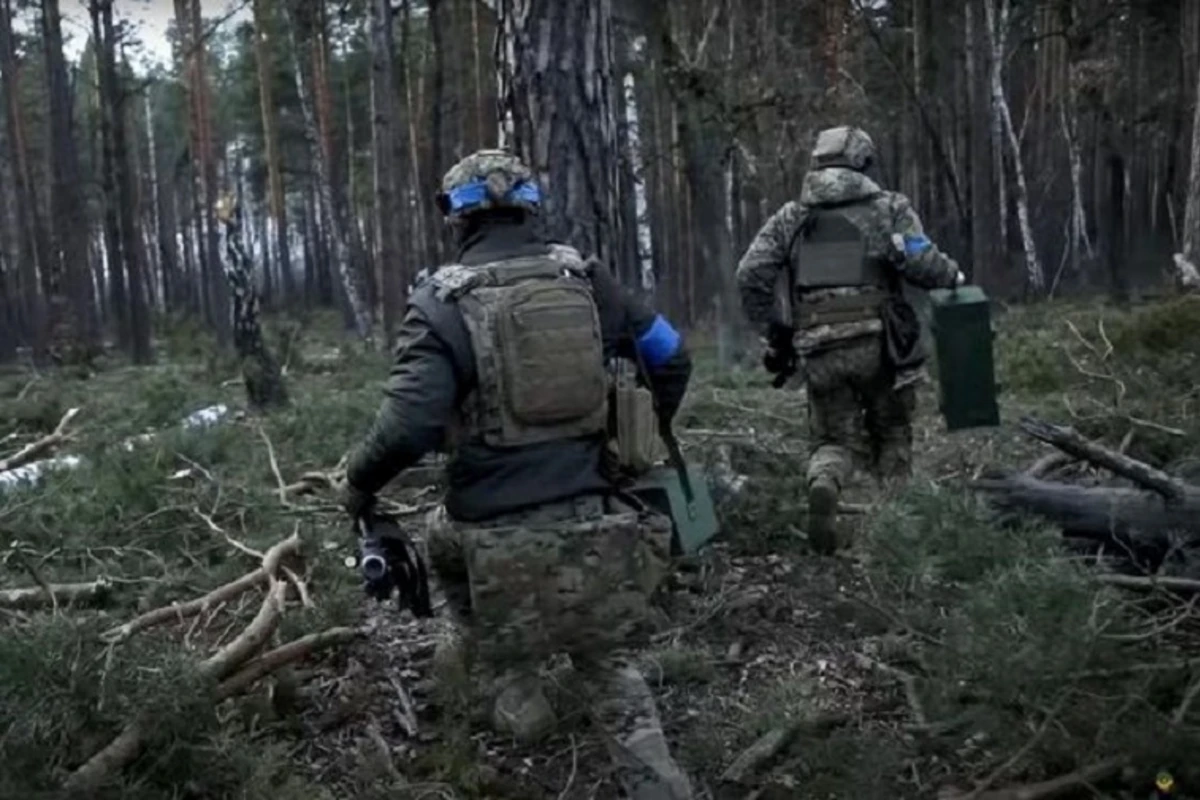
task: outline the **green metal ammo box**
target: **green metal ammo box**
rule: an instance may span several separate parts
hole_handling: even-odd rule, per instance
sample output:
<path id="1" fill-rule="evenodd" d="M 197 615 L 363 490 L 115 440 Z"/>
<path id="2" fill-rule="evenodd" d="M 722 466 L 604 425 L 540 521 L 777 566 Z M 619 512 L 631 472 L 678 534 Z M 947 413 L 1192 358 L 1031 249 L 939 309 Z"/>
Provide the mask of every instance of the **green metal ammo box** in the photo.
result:
<path id="1" fill-rule="evenodd" d="M 940 391 L 939 400 L 940 410 L 950 431 L 975 427 L 1000 425 L 993 357 L 993 339 L 988 298 L 978 286 L 964 286 L 956 289 L 937 289 L 929 292 L 932 310 L 932 328 Z"/>

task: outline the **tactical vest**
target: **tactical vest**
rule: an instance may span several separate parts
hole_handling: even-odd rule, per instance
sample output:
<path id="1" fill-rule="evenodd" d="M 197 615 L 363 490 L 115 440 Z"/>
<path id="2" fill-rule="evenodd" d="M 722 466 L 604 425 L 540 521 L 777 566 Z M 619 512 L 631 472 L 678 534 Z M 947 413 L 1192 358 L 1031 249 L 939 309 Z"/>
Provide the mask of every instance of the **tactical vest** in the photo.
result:
<path id="1" fill-rule="evenodd" d="M 438 299 L 455 303 L 463 315 L 475 361 L 477 385 L 464 402 L 453 438 L 457 440 L 481 440 L 492 447 L 517 447 L 555 440 L 599 434 L 606 430 L 608 385 L 598 311 L 580 256 L 569 248 L 553 247 L 552 254 L 508 259 L 471 267 L 458 265 L 441 268 L 432 278 Z"/>
<path id="2" fill-rule="evenodd" d="M 886 295 L 888 283 L 887 266 L 882 258 L 871 254 L 868 240 L 864 233 L 844 212 L 846 205 L 830 208 L 809 207 L 806 219 L 790 250 L 793 294 L 796 299 L 796 324 L 804 329 L 818 325 L 854 322 L 876 317 Z M 806 296 L 819 292 L 830 295 L 807 301 Z"/>

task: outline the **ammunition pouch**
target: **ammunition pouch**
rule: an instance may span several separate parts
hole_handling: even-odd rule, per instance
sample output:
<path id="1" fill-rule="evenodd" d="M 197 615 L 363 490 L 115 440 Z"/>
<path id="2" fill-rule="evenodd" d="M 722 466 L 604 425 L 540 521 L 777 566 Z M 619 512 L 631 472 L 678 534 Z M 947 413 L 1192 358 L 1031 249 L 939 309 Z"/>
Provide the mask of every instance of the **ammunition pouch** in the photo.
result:
<path id="1" fill-rule="evenodd" d="M 882 307 L 888 298 L 888 294 L 881 290 L 872 289 L 857 294 L 836 296 L 819 299 L 808 299 L 801 297 L 796 304 L 795 315 L 800 329 L 810 329 L 818 326 L 859 322 L 872 319 L 879 319 Z"/>
<path id="2" fill-rule="evenodd" d="M 609 440 L 615 458 L 617 474 L 622 477 L 634 477 L 644 474 L 663 460 L 666 455 L 659 431 L 653 396 L 647 388 L 637 385 L 634 375 L 618 374 L 612 381 L 610 409 L 612 409 Z"/>

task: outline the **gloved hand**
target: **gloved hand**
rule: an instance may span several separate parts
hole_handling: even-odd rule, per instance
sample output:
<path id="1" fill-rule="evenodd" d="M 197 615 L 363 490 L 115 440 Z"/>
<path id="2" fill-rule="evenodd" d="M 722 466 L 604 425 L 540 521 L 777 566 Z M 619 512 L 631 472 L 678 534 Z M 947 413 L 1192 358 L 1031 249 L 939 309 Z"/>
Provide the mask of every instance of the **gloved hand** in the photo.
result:
<path id="1" fill-rule="evenodd" d="M 793 338 L 794 330 L 789 326 L 777 322 L 773 322 L 769 325 L 765 342 L 767 346 L 762 359 L 763 366 L 768 372 L 779 375 L 787 375 L 795 370 L 797 359 Z"/>
<path id="2" fill-rule="evenodd" d="M 374 507 L 376 497 L 373 494 L 361 491 L 352 485 L 344 476 L 338 484 L 339 503 L 353 520 L 359 519 Z"/>
<path id="3" fill-rule="evenodd" d="M 960 270 L 956 272 L 954 287 L 959 287 L 965 284 L 966 280 L 965 274 Z"/>

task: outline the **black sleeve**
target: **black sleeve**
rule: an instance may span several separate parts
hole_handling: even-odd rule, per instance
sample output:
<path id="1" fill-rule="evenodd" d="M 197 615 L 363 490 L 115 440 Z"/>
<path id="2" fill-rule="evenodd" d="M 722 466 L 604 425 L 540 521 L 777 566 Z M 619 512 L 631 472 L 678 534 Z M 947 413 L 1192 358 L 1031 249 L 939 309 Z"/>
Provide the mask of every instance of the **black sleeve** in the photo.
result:
<path id="1" fill-rule="evenodd" d="M 384 399 L 369 433 L 349 459 L 347 473 L 348 482 L 361 491 L 375 493 L 402 471 L 418 461 L 423 455 L 441 445 L 458 399 L 459 381 L 452 352 L 423 311 L 411 304 L 398 334 L 394 362 L 384 389 Z"/>
<path id="2" fill-rule="evenodd" d="M 620 285 L 606 265 L 592 258 L 587 264 L 599 311 L 606 356 L 638 360 L 645 366 L 649 383 L 661 417 L 668 421 L 674 417 L 686 393 L 692 368 L 690 354 L 683 338 L 668 321 L 645 301 Z"/>

